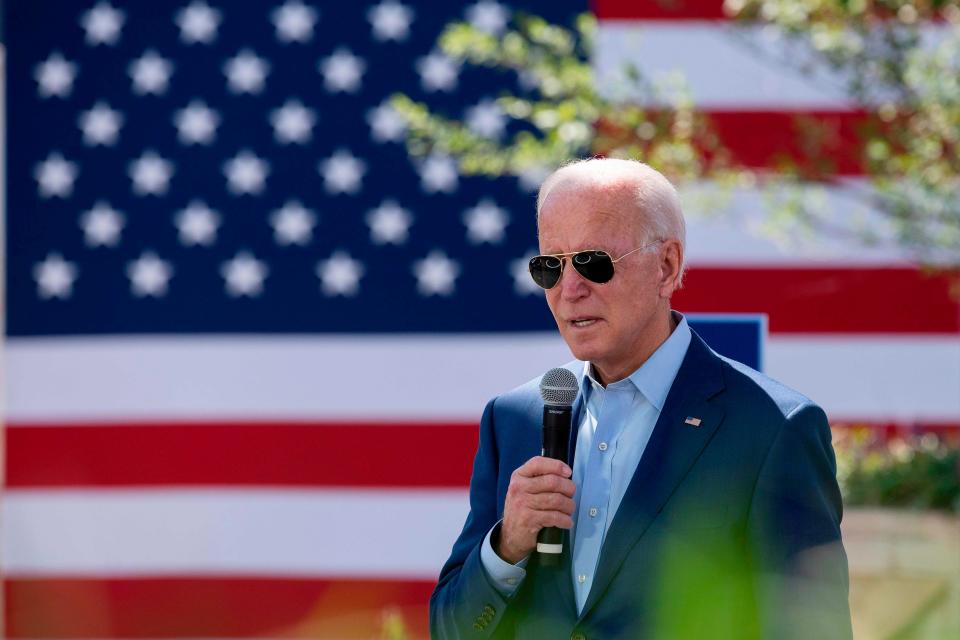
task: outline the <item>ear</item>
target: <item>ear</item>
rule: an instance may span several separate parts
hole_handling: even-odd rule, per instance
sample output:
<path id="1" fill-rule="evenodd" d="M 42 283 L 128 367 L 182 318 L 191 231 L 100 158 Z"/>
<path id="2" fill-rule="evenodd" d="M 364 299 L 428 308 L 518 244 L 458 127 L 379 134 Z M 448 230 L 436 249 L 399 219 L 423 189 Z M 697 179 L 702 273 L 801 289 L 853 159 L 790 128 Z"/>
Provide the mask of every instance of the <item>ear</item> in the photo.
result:
<path id="1" fill-rule="evenodd" d="M 668 299 L 680 288 L 681 276 L 681 270 L 683 263 L 683 247 L 678 240 L 665 240 L 659 254 L 659 267 L 660 275 L 658 291 L 660 297 Z"/>

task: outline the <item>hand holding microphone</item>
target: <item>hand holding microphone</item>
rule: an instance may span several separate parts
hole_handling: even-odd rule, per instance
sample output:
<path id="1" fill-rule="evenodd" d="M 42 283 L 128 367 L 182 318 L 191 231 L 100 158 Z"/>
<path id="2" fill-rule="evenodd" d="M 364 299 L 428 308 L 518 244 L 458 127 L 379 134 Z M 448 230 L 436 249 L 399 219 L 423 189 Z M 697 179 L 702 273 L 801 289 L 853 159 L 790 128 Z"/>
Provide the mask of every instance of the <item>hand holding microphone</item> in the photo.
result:
<path id="1" fill-rule="evenodd" d="M 573 527 L 574 497 L 575 486 L 571 478 L 572 472 L 566 461 L 570 433 L 571 409 L 578 387 L 575 375 L 566 369 L 558 368 L 547 372 L 541 381 L 540 390 L 544 400 L 543 429 L 543 455 L 533 457 L 513 472 L 505 500 L 504 515 L 499 537 L 494 546 L 495 551 L 506 561 L 516 563 L 536 549 L 543 563 L 550 564 L 557 562 L 562 551 L 562 530 Z"/>

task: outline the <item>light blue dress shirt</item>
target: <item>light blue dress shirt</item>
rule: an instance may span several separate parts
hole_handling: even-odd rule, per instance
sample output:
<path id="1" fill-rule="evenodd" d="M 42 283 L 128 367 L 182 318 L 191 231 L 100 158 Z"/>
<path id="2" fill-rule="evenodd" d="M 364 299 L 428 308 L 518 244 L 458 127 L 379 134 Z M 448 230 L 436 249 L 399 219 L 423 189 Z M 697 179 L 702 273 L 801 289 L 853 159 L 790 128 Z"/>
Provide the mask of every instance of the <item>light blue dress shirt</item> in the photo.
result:
<path id="1" fill-rule="evenodd" d="M 576 486 L 574 524 L 572 531 L 572 580 L 579 614 L 587 600 L 604 539 L 647 444 L 690 343 L 691 335 L 686 319 L 676 314 L 680 319 L 675 330 L 641 367 L 628 377 L 605 388 L 594 379 L 590 364 L 586 362 L 580 390 L 584 403 L 577 435 L 577 445 L 572 478 Z M 481 546 L 481 562 L 498 591 L 506 597 L 514 591 L 525 576 L 526 558 L 514 565 L 502 560 L 491 547 L 491 529 Z"/>

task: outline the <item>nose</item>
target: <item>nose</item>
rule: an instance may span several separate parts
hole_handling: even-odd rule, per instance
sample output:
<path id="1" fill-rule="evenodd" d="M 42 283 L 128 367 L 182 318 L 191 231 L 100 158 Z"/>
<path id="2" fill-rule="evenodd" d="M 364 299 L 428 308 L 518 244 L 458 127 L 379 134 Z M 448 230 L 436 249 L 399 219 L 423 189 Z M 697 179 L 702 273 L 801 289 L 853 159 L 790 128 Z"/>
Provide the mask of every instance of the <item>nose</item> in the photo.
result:
<path id="1" fill-rule="evenodd" d="M 575 301 L 587 296 L 590 290 L 590 284 L 572 265 L 567 258 L 559 281 L 556 286 L 559 290 L 561 298 L 565 301 Z"/>

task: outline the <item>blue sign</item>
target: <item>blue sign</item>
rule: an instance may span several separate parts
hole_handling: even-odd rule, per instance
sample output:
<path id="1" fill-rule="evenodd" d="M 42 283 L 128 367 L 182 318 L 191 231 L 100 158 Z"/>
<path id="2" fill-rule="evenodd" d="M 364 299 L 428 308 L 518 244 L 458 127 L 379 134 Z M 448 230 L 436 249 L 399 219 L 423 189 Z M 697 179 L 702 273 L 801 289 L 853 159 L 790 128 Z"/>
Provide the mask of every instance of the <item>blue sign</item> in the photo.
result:
<path id="1" fill-rule="evenodd" d="M 686 314 L 689 324 L 705 341 L 710 347 L 723 356 L 734 359 L 759 371 L 763 371 L 764 357 L 764 348 L 768 331 L 766 314 Z"/>

